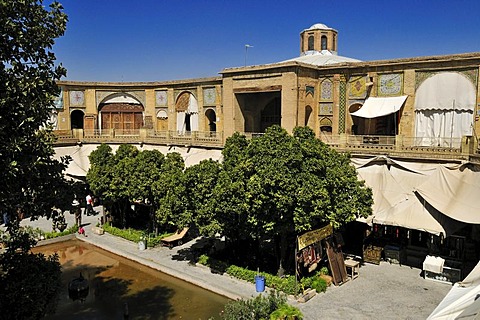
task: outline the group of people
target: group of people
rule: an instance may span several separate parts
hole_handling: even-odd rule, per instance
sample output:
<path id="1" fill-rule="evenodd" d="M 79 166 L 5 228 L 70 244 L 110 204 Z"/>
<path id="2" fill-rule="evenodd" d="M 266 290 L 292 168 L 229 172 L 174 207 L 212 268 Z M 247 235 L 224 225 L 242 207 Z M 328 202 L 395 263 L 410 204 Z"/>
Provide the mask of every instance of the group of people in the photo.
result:
<path id="1" fill-rule="evenodd" d="M 82 210 L 79 201 L 75 199 L 72 204 L 74 213 L 75 215 L 75 223 L 80 227 L 81 227 L 82 221 Z M 89 193 L 88 193 L 85 199 L 86 200 L 85 213 L 87 216 L 96 214 L 93 208 L 94 200 L 91 194 Z"/>
<path id="2" fill-rule="evenodd" d="M 2 216 L 3 220 L 3 224 L 6 226 L 11 222 L 12 218 L 14 219 L 18 219 L 19 222 L 25 218 L 24 212 L 22 209 L 21 205 L 17 205 L 16 210 L 16 215 L 13 215 L 13 216 L 6 211 L 4 211 Z"/>

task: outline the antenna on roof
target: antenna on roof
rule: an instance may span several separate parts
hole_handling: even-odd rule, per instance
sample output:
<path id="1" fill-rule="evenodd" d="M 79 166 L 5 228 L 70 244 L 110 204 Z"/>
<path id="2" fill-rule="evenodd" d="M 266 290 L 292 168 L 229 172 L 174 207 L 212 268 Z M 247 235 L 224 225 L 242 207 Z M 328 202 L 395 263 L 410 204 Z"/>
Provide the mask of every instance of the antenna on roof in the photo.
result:
<path id="1" fill-rule="evenodd" d="M 248 48 L 253 48 L 253 46 L 248 44 L 245 44 L 245 68 L 247 64 L 247 56 Z"/>

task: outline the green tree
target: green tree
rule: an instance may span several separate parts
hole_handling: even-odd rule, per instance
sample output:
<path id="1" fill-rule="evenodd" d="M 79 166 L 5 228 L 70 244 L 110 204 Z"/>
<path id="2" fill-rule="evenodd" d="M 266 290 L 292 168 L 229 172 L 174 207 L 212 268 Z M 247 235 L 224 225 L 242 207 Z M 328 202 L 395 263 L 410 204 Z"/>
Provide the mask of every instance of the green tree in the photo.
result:
<path id="1" fill-rule="evenodd" d="M 165 157 L 159 150 L 144 150 L 138 154 L 133 165 L 131 178 L 132 190 L 131 195 L 133 200 L 142 201 L 148 207 L 149 211 L 150 220 L 152 223 L 152 229 L 156 232 L 158 232 L 155 216 L 158 206 L 153 200 L 154 198 L 154 187 L 155 182 L 161 179 L 162 166 L 165 161 Z"/>
<path id="2" fill-rule="evenodd" d="M 113 168 L 113 172 L 108 195 L 113 201 L 113 205 L 116 210 L 111 210 L 120 215 L 121 227 L 127 227 L 129 218 L 128 213 L 137 187 L 133 183 L 133 178 L 135 173 L 132 169 L 135 165 L 136 158 L 139 152 L 139 151 L 135 146 L 128 144 L 121 144 L 117 150 L 114 157 L 115 164 Z"/>
<path id="3" fill-rule="evenodd" d="M 213 198 L 216 184 L 221 168 L 220 162 L 209 159 L 201 161 L 200 163 L 189 167 L 185 170 L 184 177 L 184 182 L 187 193 L 186 192 L 187 208 L 183 214 L 182 221 L 182 225 L 189 225 L 194 224 L 197 228 L 201 235 L 212 236 L 221 230 L 217 220 L 214 215 L 215 210 Z"/>
<path id="4" fill-rule="evenodd" d="M 62 190 L 66 185 L 62 172 L 66 166 L 66 161 L 60 162 L 52 158 L 54 152 L 52 144 L 54 138 L 51 128 L 47 124 L 56 97 L 60 92 L 55 81 L 65 74 L 65 69 L 61 66 L 55 66 L 55 56 L 51 50 L 54 43 L 54 39 L 64 34 L 67 18 L 62 9 L 61 5 L 55 2 L 51 4 L 49 11 L 44 8 L 41 1 L 9 1 L 1 0 L 0 5 L 0 20 L 1 26 L 0 45 L 0 138 L 2 142 L 0 146 L 0 180 L 2 184 L 0 191 L 0 207 L 13 215 L 16 205 L 21 204 L 25 213 L 34 217 L 51 214 L 51 208 L 55 205 L 66 205 L 67 201 L 56 201 L 62 197 Z"/>
<path id="5" fill-rule="evenodd" d="M 219 194 L 229 205 L 235 205 L 234 212 L 227 213 L 228 207 L 220 207 L 218 214 L 224 214 L 237 225 L 237 230 L 244 230 L 243 235 L 259 240 L 274 240 L 278 249 L 279 274 L 283 273 L 285 265 L 288 261 L 293 261 L 293 252 L 288 252 L 289 242 L 293 243 L 296 234 L 328 224 L 338 227 L 353 220 L 358 216 L 367 216 L 371 210 L 371 190 L 358 181 L 355 170 L 350 164 L 348 155 L 339 154 L 315 138 L 313 131 L 308 128 L 295 128 L 293 137 L 278 125 L 268 128 L 263 136 L 252 140 L 247 145 L 238 137 L 234 137 L 233 147 L 227 142 L 224 155 L 225 170 L 230 173 L 222 175 L 218 185 L 223 187 L 217 190 Z M 224 224 L 226 232 L 236 232 L 228 224 Z M 234 189 L 237 195 L 231 194 Z"/>
<path id="6" fill-rule="evenodd" d="M 51 128 L 48 124 L 49 115 L 54 107 L 54 100 L 60 91 L 55 82 L 67 73 L 61 65 L 55 66 L 55 56 L 52 50 L 55 39 L 63 35 L 66 27 L 67 17 L 62 11 L 62 6 L 56 2 L 52 2 L 47 10 L 41 1 L 18 1 L 0 0 L 0 138 L 2 142 L 0 146 L 0 184 L 0 209 L 14 216 L 18 204 L 23 212 L 34 219 L 43 216 L 51 217 L 53 206 L 64 210 L 70 207 L 73 194 L 62 173 L 66 166 L 67 160 L 58 161 L 53 158 L 54 152 L 52 144 L 54 137 Z M 19 227 L 18 221 L 14 220 L 8 229 L 11 239 L 8 245 L 8 250 L 0 255 L 0 311 L 0 318 L 17 319 L 37 319 L 53 308 L 60 278 L 60 267 L 57 260 L 29 253 L 29 249 L 35 243 Z"/>
<path id="7" fill-rule="evenodd" d="M 187 221 L 183 221 L 184 213 L 186 209 L 186 192 L 184 182 L 184 172 L 185 166 L 184 161 L 179 153 L 173 152 L 166 155 L 165 160 L 162 166 L 160 177 L 153 185 L 153 201 L 157 209 L 155 213 L 157 223 L 167 226 L 170 225 L 178 228 L 187 226 Z"/>
<path id="8" fill-rule="evenodd" d="M 252 234 L 247 221 L 250 210 L 250 202 L 247 196 L 247 191 L 246 187 L 248 180 L 248 173 L 246 169 L 248 162 L 246 156 L 246 150 L 249 143 L 244 135 L 236 133 L 227 139 L 222 154 L 224 159 L 221 165 L 221 170 L 214 191 L 214 196 L 212 200 L 214 209 L 214 223 L 220 226 L 222 232 L 231 241 L 233 245 L 238 244 L 241 239 L 252 238 Z"/>
<path id="9" fill-rule="evenodd" d="M 86 176 L 86 180 L 92 192 L 97 196 L 101 197 L 104 201 L 109 202 L 113 200 L 110 193 L 110 183 L 112 180 L 114 174 L 113 170 L 115 163 L 114 155 L 111 147 L 106 144 L 102 144 L 91 152 L 89 156 L 90 167 Z"/>

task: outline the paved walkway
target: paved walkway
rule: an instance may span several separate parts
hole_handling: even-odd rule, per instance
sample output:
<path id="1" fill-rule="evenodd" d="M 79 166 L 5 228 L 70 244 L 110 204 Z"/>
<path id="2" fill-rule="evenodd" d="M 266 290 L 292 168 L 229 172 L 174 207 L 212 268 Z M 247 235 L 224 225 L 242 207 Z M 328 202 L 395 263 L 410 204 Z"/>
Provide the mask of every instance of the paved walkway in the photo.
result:
<path id="1" fill-rule="evenodd" d="M 306 319 L 426 319 L 450 289 L 450 285 L 423 279 L 420 275 L 421 270 L 414 268 L 389 264 L 385 262 L 378 265 L 365 264 L 361 266 L 359 277 L 338 287 L 330 286 L 325 293 L 318 294 L 306 303 L 300 303 L 291 299 L 290 303 L 300 308 Z M 244 298 L 249 298 L 257 295 L 254 284 L 211 272 L 208 268 L 191 265 L 187 248 L 199 242 L 198 238 L 173 249 L 162 247 L 139 250 L 137 244 L 108 234 L 96 235 L 91 230 L 91 226 L 96 225 L 101 214 L 94 216 L 83 216 L 87 237 L 76 236 L 80 239 L 119 255 L 143 264 L 196 285 L 233 299 Z M 46 231 L 51 231 L 51 222 L 44 219 L 30 221 L 26 219 L 21 225 L 30 225 Z M 69 226 L 74 224 L 74 216 L 66 213 L 67 222 Z M 100 206 L 95 209 L 101 211 Z"/>

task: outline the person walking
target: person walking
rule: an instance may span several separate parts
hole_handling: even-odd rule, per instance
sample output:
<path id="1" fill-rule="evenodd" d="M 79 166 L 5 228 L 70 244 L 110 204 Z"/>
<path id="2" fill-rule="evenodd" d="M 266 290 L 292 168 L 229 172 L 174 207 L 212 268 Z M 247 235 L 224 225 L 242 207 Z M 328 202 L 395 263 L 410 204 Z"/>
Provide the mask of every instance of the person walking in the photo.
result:
<path id="1" fill-rule="evenodd" d="M 72 204 L 72 207 L 75 219 L 75 224 L 79 227 L 81 227 L 82 218 L 82 214 L 81 207 L 79 201 L 75 199 Z"/>
<path id="2" fill-rule="evenodd" d="M 92 214 L 93 214 L 93 199 L 90 193 L 88 193 L 86 197 L 86 215 L 88 216 Z"/>

